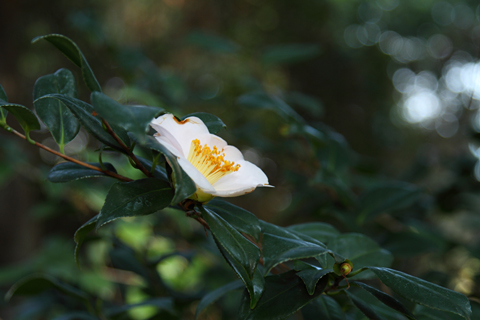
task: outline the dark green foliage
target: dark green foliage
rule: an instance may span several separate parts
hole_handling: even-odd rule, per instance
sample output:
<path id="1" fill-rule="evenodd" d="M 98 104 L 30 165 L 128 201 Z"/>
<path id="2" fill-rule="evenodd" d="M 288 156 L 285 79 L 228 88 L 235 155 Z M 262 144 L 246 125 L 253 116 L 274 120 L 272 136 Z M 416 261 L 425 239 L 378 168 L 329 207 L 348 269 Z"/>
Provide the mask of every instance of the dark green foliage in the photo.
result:
<path id="1" fill-rule="evenodd" d="M 100 212 L 97 222 L 97 228 L 111 221 L 121 217 L 146 215 L 151 214 L 167 207 L 170 203 L 173 197 L 174 193 L 169 184 L 163 181 L 151 178 L 148 178 L 125 183 L 117 183 L 112 186 L 106 198 L 105 203 Z"/>
<path id="2" fill-rule="evenodd" d="M 53 137 L 59 146 L 63 154 L 65 144 L 74 139 L 80 129 L 80 125 L 71 112 L 66 108 L 62 102 L 51 99 L 46 99 L 36 100 L 43 96 L 50 94 L 59 94 L 68 96 L 73 98 L 77 98 L 77 90 L 74 76 L 68 69 L 60 69 L 53 74 L 40 77 L 36 82 L 34 88 L 33 96 L 36 101 L 35 106 L 37 114 L 50 131 Z"/>
<path id="3" fill-rule="evenodd" d="M 91 169 L 85 167 L 77 164 L 68 162 L 64 162 L 57 165 L 52 168 L 49 173 L 47 179 L 52 182 L 67 182 L 82 179 L 94 177 L 108 177 L 105 173 Z M 112 172 L 117 172 L 111 163 L 103 163 L 103 167 L 98 163 L 87 163 L 101 169 L 105 169 Z"/>
<path id="4" fill-rule="evenodd" d="M 472 310 L 471 309 L 470 303 L 465 296 L 456 292 L 439 286 L 421 279 L 412 276 L 399 271 L 386 268 L 372 267 L 368 267 L 369 270 L 373 271 L 378 278 L 395 292 L 401 296 L 409 300 L 427 307 L 453 313 L 461 316 L 469 320 Z"/>
<path id="5" fill-rule="evenodd" d="M 69 38 L 59 34 L 51 34 L 43 36 L 37 37 L 31 41 L 34 43 L 43 39 L 49 42 L 53 45 L 59 50 L 71 61 L 78 67 L 81 68 L 82 75 L 85 82 L 88 88 L 92 91 L 102 91 L 100 86 L 95 76 L 83 54 L 76 44 Z"/>
<path id="6" fill-rule="evenodd" d="M 0 108 L 1 108 L 11 113 L 19 123 L 24 131 L 28 141 L 33 143 L 29 135 L 30 131 L 35 130 L 40 130 L 40 125 L 38 120 L 31 110 L 21 105 L 15 104 L 11 104 L 4 101 L 0 101 Z"/>
<path id="7" fill-rule="evenodd" d="M 265 278 L 265 291 L 255 307 L 251 309 L 248 302 L 248 294 L 244 293 L 241 303 L 238 319 L 242 320 L 253 319 L 284 319 L 298 310 L 315 298 L 322 294 L 327 284 L 327 276 L 320 280 L 315 289 L 313 295 L 308 294 L 302 281 L 296 276 L 294 272 L 288 272 L 281 275 L 269 276 Z"/>

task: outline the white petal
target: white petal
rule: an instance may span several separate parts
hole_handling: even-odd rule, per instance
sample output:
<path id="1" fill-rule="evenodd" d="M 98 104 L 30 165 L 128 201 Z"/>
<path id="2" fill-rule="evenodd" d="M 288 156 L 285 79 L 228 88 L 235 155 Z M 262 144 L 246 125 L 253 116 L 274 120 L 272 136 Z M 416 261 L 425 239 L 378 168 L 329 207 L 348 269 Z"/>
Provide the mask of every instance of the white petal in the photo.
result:
<path id="1" fill-rule="evenodd" d="M 213 184 L 215 191 L 212 195 L 223 197 L 232 197 L 242 195 L 251 192 L 257 187 L 264 186 L 268 186 L 268 179 L 262 170 L 255 165 L 245 160 L 241 160 L 235 163 L 240 164 L 240 169 L 236 172 L 226 175 Z"/>
<path id="2" fill-rule="evenodd" d="M 184 155 L 188 156 L 192 140 L 197 139 L 201 136 L 210 134 L 209 133 L 208 129 L 201 119 L 194 117 L 189 117 L 182 121 L 178 121 L 172 114 L 166 114 L 151 121 L 151 126 L 163 136 L 165 133 L 164 129 L 170 133 L 169 139 L 170 141 L 172 136 L 178 143 Z M 163 128 L 162 132 L 160 132 L 159 127 Z M 176 146 L 173 142 L 172 145 Z"/>
<path id="3" fill-rule="evenodd" d="M 172 153 L 176 156 L 178 157 L 182 157 L 184 158 L 185 156 L 181 147 L 178 142 L 169 132 L 162 128 L 160 128 L 156 131 L 158 131 L 160 135 L 156 135 L 155 137 L 158 142 L 164 146 Z"/>
<path id="4" fill-rule="evenodd" d="M 180 157 L 179 159 L 178 157 L 178 163 L 187 174 L 193 181 L 197 186 L 197 187 L 201 189 L 206 193 L 213 194 L 215 191 L 214 187 L 208 181 L 203 174 L 194 167 L 189 161 L 184 158 Z"/>
<path id="5" fill-rule="evenodd" d="M 240 150 L 239 151 L 236 147 L 229 145 L 225 147 L 224 146 L 223 150 L 225 154 L 225 159 L 229 161 L 233 161 L 236 163 L 239 161 L 243 161 L 244 159 L 243 155 Z"/>
<path id="6" fill-rule="evenodd" d="M 215 135 L 211 134 L 205 134 L 207 135 L 202 135 L 195 138 L 199 140 L 201 145 L 204 146 L 205 144 L 212 149 L 216 145 L 217 149 L 221 149 L 227 146 L 227 142 L 223 139 Z"/>

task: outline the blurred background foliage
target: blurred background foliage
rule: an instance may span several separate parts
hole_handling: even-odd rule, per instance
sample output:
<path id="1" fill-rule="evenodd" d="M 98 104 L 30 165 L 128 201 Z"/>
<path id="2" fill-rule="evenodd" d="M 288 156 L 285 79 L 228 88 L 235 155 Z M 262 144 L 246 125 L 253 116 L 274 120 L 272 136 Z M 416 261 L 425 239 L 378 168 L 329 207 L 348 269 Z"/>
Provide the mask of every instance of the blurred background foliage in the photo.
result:
<path id="1" fill-rule="evenodd" d="M 480 7 L 476 1 L 325 0 L 305 1 L 265 0 L 203 1 L 173 0 L 40 2 L 21 0 L 0 2 L 0 81 L 12 102 L 32 107 L 32 87 L 37 78 L 63 67 L 71 68 L 77 77 L 80 98 L 88 101 L 88 91 L 81 82 L 81 75 L 62 55 L 45 42 L 30 44 L 32 37 L 59 32 L 73 39 L 82 49 L 107 95 L 122 103 L 158 106 L 179 116 L 201 111 L 218 115 L 228 126 L 218 134 L 241 149 L 248 160 L 262 167 L 275 189 L 260 189 L 249 195 L 230 200 L 266 221 L 283 226 L 316 220 L 330 223 L 343 232 L 360 232 L 369 236 L 394 255 L 394 268 L 468 295 L 478 318 L 480 263 L 480 195 L 480 66 L 478 59 L 480 44 Z M 43 272 L 73 284 L 112 303 L 139 303 L 148 298 L 143 289 L 148 279 L 135 263 L 143 263 L 156 272 L 160 295 L 175 296 L 175 309 L 169 299 L 162 306 L 165 320 L 179 312 L 184 319 L 192 318 L 200 296 L 235 278 L 200 225 L 176 210 L 166 210 L 151 216 L 114 222 L 84 243 L 79 270 L 73 258 L 75 230 L 99 211 L 112 181 L 103 178 L 58 185 L 45 181 L 49 170 L 58 159 L 0 131 L 0 296 L 17 280 L 32 273 Z M 63 312 L 52 294 L 30 299 L 17 298 L 8 304 L 0 300 L 0 317 L 7 319 L 51 319 Z M 230 293 L 201 316 L 205 319 L 233 319 L 241 292 Z M 89 161 L 97 161 L 96 145 L 84 131 L 65 148 L 67 154 Z M 114 163 L 121 173 L 132 178 L 139 174 L 113 153 L 103 160 Z M 157 312 L 154 306 L 139 306 L 128 311 L 132 319 L 147 319 Z M 57 146 L 45 129 L 31 135 L 46 146 Z"/>

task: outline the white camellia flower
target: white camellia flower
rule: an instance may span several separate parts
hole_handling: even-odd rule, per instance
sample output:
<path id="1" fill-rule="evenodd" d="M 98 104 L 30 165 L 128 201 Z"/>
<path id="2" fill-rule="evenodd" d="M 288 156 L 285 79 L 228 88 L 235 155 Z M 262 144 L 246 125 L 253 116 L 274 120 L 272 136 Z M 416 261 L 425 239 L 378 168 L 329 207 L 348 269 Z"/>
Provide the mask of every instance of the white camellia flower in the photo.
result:
<path id="1" fill-rule="evenodd" d="M 257 187 L 268 186 L 268 179 L 262 170 L 252 163 L 245 160 L 242 154 L 236 147 L 228 145 L 222 138 L 209 133 L 207 126 L 198 117 L 189 117 L 181 121 L 177 120 L 172 114 L 165 114 L 152 121 L 150 125 L 158 132 L 155 136 L 158 142 L 167 148 L 172 154 L 176 156 L 181 167 L 195 183 L 197 187 L 197 192 L 191 198 L 200 202 L 206 202 L 215 197 L 237 197 L 251 192 Z"/>

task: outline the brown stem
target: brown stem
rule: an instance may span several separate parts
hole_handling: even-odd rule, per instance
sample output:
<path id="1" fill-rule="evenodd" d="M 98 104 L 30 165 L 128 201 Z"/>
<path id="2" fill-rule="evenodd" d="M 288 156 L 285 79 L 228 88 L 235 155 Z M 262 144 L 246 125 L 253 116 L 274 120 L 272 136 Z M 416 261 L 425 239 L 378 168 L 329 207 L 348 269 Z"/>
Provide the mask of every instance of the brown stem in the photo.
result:
<path id="1" fill-rule="evenodd" d="M 133 160 L 138 169 L 142 171 L 147 177 L 153 177 L 153 174 L 146 169 L 139 161 L 137 158 L 130 149 L 118 136 L 113 130 L 107 121 L 103 120 L 102 121 L 106 128 L 108 133 L 112 136 L 121 147 L 127 152 L 129 157 Z"/>
<path id="2" fill-rule="evenodd" d="M 114 172 L 108 170 L 104 170 L 95 166 L 89 164 L 73 158 L 56 151 L 44 145 L 37 142 L 33 142 L 36 146 L 45 150 L 62 158 L 66 160 L 77 164 L 88 168 L 94 170 L 101 172 L 107 175 L 115 178 L 120 180 L 128 182 L 133 181 L 132 179 L 125 177 Z M 9 131 L 21 138 L 25 140 L 27 140 L 26 136 L 17 131 L 13 129 L 9 130 Z"/>

